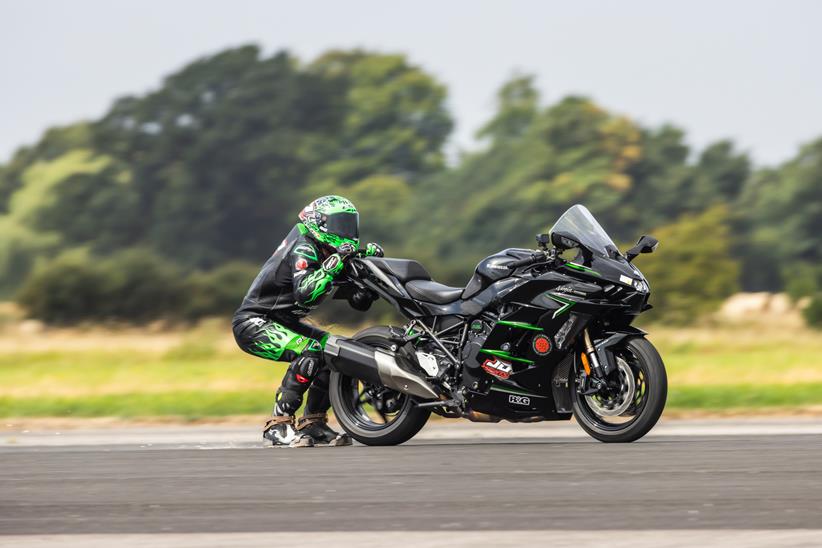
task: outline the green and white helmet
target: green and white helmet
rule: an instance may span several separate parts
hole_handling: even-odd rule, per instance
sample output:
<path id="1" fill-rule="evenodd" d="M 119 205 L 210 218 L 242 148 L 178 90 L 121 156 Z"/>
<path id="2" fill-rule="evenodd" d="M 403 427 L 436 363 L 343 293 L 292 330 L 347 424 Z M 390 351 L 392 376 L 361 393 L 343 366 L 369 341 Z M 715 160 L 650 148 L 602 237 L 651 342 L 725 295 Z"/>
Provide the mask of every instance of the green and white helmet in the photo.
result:
<path id="1" fill-rule="evenodd" d="M 344 197 L 330 195 L 318 198 L 305 207 L 299 214 L 299 219 L 317 241 L 337 249 L 344 243 L 349 243 L 357 247 L 359 246 L 359 215 L 353 203 Z"/>

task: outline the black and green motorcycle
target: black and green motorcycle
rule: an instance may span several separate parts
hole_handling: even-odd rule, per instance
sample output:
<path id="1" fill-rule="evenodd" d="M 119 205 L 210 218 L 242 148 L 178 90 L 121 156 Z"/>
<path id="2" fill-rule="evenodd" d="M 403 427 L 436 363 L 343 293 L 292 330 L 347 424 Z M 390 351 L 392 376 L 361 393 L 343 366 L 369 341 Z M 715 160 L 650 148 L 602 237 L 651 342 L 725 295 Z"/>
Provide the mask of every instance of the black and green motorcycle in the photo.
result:
<path id="1" fill-rule="evenodd" d="M 651 236 L 642 236 L 634 247 L 622 254 L 585 206 L 575 205 L 563 214 L 547 234 L 537 235 L 538 250 L 510 248 L 481 260 L 466 287 L 451 287 L 435 282 L 421 264 L 412 260 L 385 258 L 356 258 L 349 261 L 340 292 L 368 289 L 394 305 L 409 321 L 403 326 L 368 327 L 351 338 L 330 337 L 324 349 L 332 371 L 330 393 L 334 411 L 342 427 L 357 441 L 369 445 L 396 445 L 411 439 L 424 425 L 432 412 L 445 417 L 487 422 L 509 421 L 522 422 L 575 419 L 588 434 L 603 442 L 632 442 L 642 437 L 657 423 L 667 398 L 667 375 L 661 358 L 643 331 L 630 325 L 636 316 L 649 308 L 649 284 L 632 262 L 637 255 L 654 251 L 659 243 Z"/>

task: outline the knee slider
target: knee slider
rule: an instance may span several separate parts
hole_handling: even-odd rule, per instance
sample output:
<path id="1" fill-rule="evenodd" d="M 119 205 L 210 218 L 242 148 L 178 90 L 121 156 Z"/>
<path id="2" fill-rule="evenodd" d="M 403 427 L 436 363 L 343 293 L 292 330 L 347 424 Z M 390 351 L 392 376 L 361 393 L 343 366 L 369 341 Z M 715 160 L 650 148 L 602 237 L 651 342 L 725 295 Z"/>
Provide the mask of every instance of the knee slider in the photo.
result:
<path id="1" fill-rule="evenodd" d="M 322 356 L 320 353 L 312 352 L 307 352 L 298 358 L 295 364 L 295 373 L 299 382 L 308 382 L 314 378 L 321 368 L 322 362 Z"/>

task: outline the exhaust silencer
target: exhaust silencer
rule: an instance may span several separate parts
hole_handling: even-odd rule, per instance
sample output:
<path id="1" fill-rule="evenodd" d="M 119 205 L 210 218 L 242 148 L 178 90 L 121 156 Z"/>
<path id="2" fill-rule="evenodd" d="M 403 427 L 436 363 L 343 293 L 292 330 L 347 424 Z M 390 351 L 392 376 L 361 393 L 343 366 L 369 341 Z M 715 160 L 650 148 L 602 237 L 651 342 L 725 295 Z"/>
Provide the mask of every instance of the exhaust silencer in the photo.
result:
<path id="1" fill-rule="evenodd" d="M 420 375 L 400 366 L 395 353 L 384 349 L 377 349 L 350 339 L 346 339 L 331 335 L 326 342 L 324 350 L 324 355 L 331 369 L 372 384 L 382 385 L 406 394 L 428 399 L 439 399 L 438 395 L 427 381 Z"/>

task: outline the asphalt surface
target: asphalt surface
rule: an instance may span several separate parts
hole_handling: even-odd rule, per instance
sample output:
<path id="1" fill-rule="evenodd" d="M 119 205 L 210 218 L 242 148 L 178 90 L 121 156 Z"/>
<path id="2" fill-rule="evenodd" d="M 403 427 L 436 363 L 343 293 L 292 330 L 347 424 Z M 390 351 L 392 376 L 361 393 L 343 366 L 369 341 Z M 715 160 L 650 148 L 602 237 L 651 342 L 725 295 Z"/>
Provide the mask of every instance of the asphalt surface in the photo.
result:
<path id="1" fill-rule="evenodd" d="M 432 437 L 402 446 L 295 449 L 267 448 L 255 442 L 182 445 L 62 445 L 0 446 L 0 535 L 164 533 L 246 533 L 276 531 L 412 531 L 416 532 L 506 530 L 618 531 L 665 530 L 777 530 L 818 529 L 822 544 L 822 437 L 821 433 L 774 435 L 665 435 L 663 431 L 630 445 L 606 445 L 581 437 L 521 437 L 505 439 L 483 436 Z"/>

